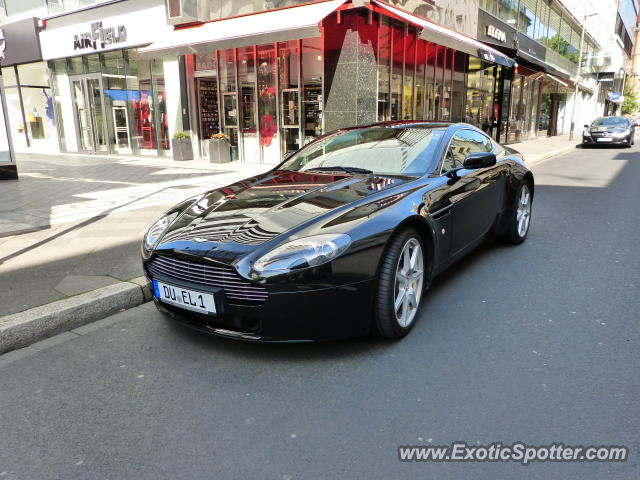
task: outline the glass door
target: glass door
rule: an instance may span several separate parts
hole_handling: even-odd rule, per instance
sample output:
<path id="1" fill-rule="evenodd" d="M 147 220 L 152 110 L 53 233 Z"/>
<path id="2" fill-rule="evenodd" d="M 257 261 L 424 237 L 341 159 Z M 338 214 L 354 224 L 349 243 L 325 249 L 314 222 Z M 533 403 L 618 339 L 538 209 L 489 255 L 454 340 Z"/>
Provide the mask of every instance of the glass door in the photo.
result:
<path id="1" fill-rule="evenodd" d="M 108 143 L 105 131 L 104 112 L 103 106 L 101 78 L 98 76 L 84 76 L 71 79 L 71 83 L 75 115 L 77 124 L 78 143 L 80 152 L 89 153 L 108 152 Z"/>
<path id="2" fill-rule="evenodd" d="M 99 152 L 108 152 L 108 140 L 106 136 L 104 110 L 103 106 L 101 78 L 99 77 L 89 77 L 85 79 L 86 85 L 94 133 L 94 151 Z"/>
<path id="3" fill-rule="evenodd" d="M 76 117 L 78 140 L 78 147 L 79 151 L 89 153 L 93 152 L 93 133 L 91 125 L 90 114 L 83 81 L 82 79 L 75 79 L 71 81 L 71 87 L 73 95 L 74 112 Z"/>

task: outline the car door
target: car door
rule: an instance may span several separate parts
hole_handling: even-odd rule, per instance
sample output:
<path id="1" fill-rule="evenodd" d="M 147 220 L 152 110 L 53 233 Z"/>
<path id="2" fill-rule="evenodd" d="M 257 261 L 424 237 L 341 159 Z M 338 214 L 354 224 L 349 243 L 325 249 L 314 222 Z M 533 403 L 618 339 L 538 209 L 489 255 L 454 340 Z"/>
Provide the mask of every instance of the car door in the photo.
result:
<path id="1" fill-rule="evenodd" d="M 502 200 L 502 192 L 498 184 L 502 182 L 501 165 L 498 164 L 492 167 L 469 170 L 463 168 L 457 171 L 449 181 L 450 187 L 449 199 L 452 210 L 452 225 L 451 256 L 456 254 L 489 231 L 499 211 Z M 485 135 L 480 132 L 469 129 L 460 129 L 452 138 L 444 161 L 443 172 L 455 168 L 462 167 L 465 159 L 471 153 L 492 151 L 494 147 L 492 141 Z"/>

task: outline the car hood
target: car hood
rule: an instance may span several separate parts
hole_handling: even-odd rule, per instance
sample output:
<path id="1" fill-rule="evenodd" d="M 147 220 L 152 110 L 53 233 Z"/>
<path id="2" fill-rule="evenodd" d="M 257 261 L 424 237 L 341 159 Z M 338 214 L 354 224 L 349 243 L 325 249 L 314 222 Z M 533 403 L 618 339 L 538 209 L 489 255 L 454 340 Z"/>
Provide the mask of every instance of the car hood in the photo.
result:
<path id="1" fill-rule="evenodd" d="M 404 184 L 415 177 L 379 175 L 357 175 L 280 171 L 276 170 L 209 192 L 179 215 L 164 235 L 156 251 L 173 251 L 210 257 L 226 263 L 254 250 L 263 244 L 315 218 L 377 193 Z"/>

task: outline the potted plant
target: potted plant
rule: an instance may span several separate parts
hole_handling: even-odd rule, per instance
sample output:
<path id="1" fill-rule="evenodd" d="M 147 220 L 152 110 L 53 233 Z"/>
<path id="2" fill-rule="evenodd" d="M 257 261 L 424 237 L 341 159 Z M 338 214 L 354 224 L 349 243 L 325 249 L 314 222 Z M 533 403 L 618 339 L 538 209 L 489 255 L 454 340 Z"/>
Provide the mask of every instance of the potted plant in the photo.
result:
<path id="1" fill-rule="evenodd" d="M 193 151 L 190 134 L 185 132 L 178 132 L 173 135 L 172 144 L 173 156 L 174 160 L 179 161 L 193 160 Z"/>
<path id="2" fill-rule="evenodd" d="M 223 133 L 216 133 L 210 136 L 208 143 L 209 158 L 211 163 L 226 163 L 231 161 L 229 140 L 229 136 Z"/>

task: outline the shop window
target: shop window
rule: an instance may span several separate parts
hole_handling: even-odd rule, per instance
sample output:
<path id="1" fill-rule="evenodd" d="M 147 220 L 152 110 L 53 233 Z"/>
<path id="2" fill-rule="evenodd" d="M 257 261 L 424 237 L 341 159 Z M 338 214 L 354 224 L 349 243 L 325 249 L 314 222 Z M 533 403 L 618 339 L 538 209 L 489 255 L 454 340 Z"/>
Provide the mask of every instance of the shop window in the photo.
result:
<path id="1" fill-rule="evenodd" d="M 452 89 L 453 73 L 454 67 L 453 63 L 455 51 L 451 49 L 446 49 L 445 52 L 444 62 L 443 81 L 442 119 L 447 121 L 451 119 L 452 101 Z"/>
<path id="2" fill-rule="evenodd" d="M 237 58 L 238 82 L 240 98 L 240 127 L 243 157 L 244 161 L 249 162 L 260 162 L 260 154 L 258 148 L 258 136 L 256 120 L 257 113 L 255 52 L 252 46 L 237 49 Z"/>
<path id="3" fill-rule="evenodd" d="M 231 155 L 231 160 L 239 160 L 239 154 L 238 115 L 238 106 L 236 89 L 235 50 L 224 50 L 219 52 L 219 76 L 222 104 L 222 113 L 221 117 L 223 122 L 224 133 L 229 136 Z"/>
<path id="4" fill-rule="evenodd" d="M 435 81 L 436 59 L 437 46 L 432 43 L 427 43 L 426 52 L 426 69 L 425 90 L 426 94 L 425 103 L 425 118 L 429 120 L 436 120 L 435 103 L 435 98 L 436 94 L 435 87 Z"/>
<path id="5" fill-rule="evenodd" d="M 43 61 L 14 67 L 6 67 L 2 69 L 9 122 L 9 129 L 16 150 L 28 150 L 33 149 L 46 151 L 55 150 L 56 141 L 54 103 L 50 86 L 47 66 Z M 11 87 L 6 85 L 16 85 Z"/>
<path id="6" fill-rule="evenodd" d="M 76 131 L 73 129 L 65 128 L 65 124 L 72 125 L 73 117 L 69 95 L 67 69 L 66 59 L 61 59 L 49 62 L 49 67 L 51 74 L 51 82 L 53 89 L 52 93 L 54 109 L 54 115 L 60 151 L 64 152 L 68 151 L 67 134 L 73 134 L 68 130 Z M 71 138 L 71 145 L 76 145 L 75 140 Z M 71 123 L 68 123 L 70 119 Z"/>
<path id="7" fill-rule="evenodd" d="M 435 70 L 434 91 L 434 112 L 436 120 L 443 120 L 443 99 L 445 71 L 446 51 L 447 50 L 444 46 L 437 45 L 436 48 L 435 62 L 436 66 Z"/>
<path id="8" fill-rule="evenodd" d="M 521 112 L 522 106 L 521 102 L 522 92 L 522 83 L 523 77 L 517 74 L 512 81 L 511 94 L 512 95 L 510 112 L 509 117 L 509 130 L 508 143 L 518 142 L 522 139 L 523 127 L 522 116 Z"/>
<path id="9" fill-rule="evenodd" d="M 467 90 L 466 88 L 467 96 L 465 118 L 466 122 L 476 126 L 489 134 L 493 128 L 494 112 L 495 67 L 486 63 L 475 57 L 468 56 Z"/>
<path id="10" fill-rule="evenodd" d="M 427 44 L 424 40 L 418 39 L 416 46 L 416 50 L 415 85 L 413 98 L 414 100 L 414 105 L 413 109 L 414 113 L 414 117 L 416 120 L 420 120 L 424 119 L 424 100 L 426 60 L 426 48 Z"/>
<path id="11" fill-rule="evenodd" d="M 156 107 L 156 102 L 154 101 L 151 68 L 149 61 L 138 58 L 135 51 L 129 51 L 126 74 L 127 94 L 127 106 L 131 114 L 132 128 L 131 142 L 134 148 L 134 153 L 151 154 L 157 154 L 157 145 L 155 125 Z"/>
<path id="12" fill-rule="evenodd" d="M 465 73 L 467 61 L 467 57 L 464 53 L 455 51 L 457 52 L 453 52 L 453 79 L 452 83 L 451 110 L 451 115 L 450 120 L 456 122 L 463 121 L 464 115 L 465 91 Z"/>
<path id="13" fill-rule="evenodd" d="M 153 97 L 155 101 L 154 110 L 156 114 L 155 118 L 157 137 L 158 150 L 170 150 L 169 125 L 167 102 L 167 95 L 164 70 L 164 64 L 162 59 L 151 59 L 152 75 Z"/>
<path id="14" fill-rule="evenodd" d="M 13 86 L 17 86 L 17 81 L 15 71 L 13 66 L 8 66 L 10 67 L 5 67 L 1 68 L 2 74 L 3 85 L 6 87 Z"/>
<path id="15" fill-rule="evenodd" d="M 382 17 L 380 24 L 378 46 L 377 76 L 378 82 L 378 121 L 386 121 L 390 120 L 390 72 L 391 52 L 392 30 L 387 19 Z"/>
<path id="16" fill-rule="evenodd" d="M 322 120 L 323 110 L 322 80 L 323 74 L 322 44 L 320 38 L 302 39 L 302 83 L 303 89 L 302 94 L 304 111 L 303 114 L 303 122 L 304 140 L 305 144 L 322 134 L 323 126 Z"/>
<path id="17" fill-rule="evenodd" d="M 402 119 L 408 120 L 413 118 L 413 101 L 414 79 L 415 68 L 416 64 L 415 60 L 416 52 L 416 33 L 412 27 L 408 32 L 405 38 L 404 51 L 404 77 L 403 84 Z"/>
<path id="18" fill-rule="evenodd" d="M 216 60 L 214 54 L 196 54 L 195 56 L 194 67 L 195 71 L 199 72 L 208 71 L 216 71 Z"/>
<path id="19" fill-rule="evenodd" d="M 300 100 L 299 89 L 300 57 L 299 40 L 295 40 L 287 42 L 278 43 L 278 82 L 280 90 L 280 130 L 282 149 L 285 154 L 299 149 L 301 145 L 300 138 Z"/>
<path id="20" fill-rule="evenodd" d="M 130 129 L 131 119 L 127 103 L 128 96 L 126 79 L 125 60 L 122 51 L 115 51 L 102 54 L 103 72 L 103 83 L 106 120 L 111 153 L 132 153 Z M 99 65 L 100 61 L 92 55 L 87 58 L 87 64 L 91 65 L 97 60 Z"/>
<path id="21" fill-rule="evenodd" d="M 397 120 L 401 119 L 402 105 L 403 73 L 405 29 L 405 25 L 394 25 L 392 28 L 392 54 L 391 77 L 391 92 L 390 115 L 390 120 Z"/>
<path id="22" fill-rule="evenodd" d="M 511 94 L 511 82 L 509 70 L 501 67 L 499 70 L 499 81 L 502 87 L 502 89 L 500 93 L 501 99 L 499 99 L 500 116 L 499 132 L 498 141 L 506 141 L 508 137 L 509 126 L 508 121 L 508 116 Z"/>
<path id="23" fill-rule="evenodd" d="M 257 66 L 258 116 L 259 121 L 258 126 L 259 139 L 261 152 L 261 160 L 266 163 L 277 164 L 280 160 L 280 145 L 278 131 L 278 114 L 277 107 L 276 74 L 277 67 L 276 56 L 276 50 L 273 44 L 261 45 L 257 47 Z"/>
<path id="24" fill-rule="evenodd" d="M 209 139 L 213 135 L 220 132 L 220 124 L 218 104 L 218 97 L 217 82 L 216 78 L 197 78 L 198 109 L 200 124 L 200 135 L 203 140 Z"/>

